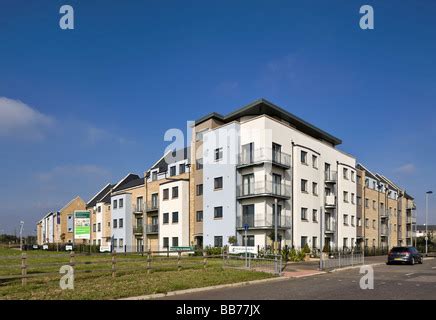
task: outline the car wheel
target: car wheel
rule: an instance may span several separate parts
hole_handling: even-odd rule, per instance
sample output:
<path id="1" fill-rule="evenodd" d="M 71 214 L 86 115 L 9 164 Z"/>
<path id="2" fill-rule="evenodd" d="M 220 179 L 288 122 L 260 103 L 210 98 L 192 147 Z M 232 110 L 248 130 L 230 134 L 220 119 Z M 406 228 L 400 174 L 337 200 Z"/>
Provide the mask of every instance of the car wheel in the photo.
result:
<path id="1" fill-rule="evenodd" d="M 419 261 L 420 264 L 423 264 L 423 257 L 421 257 Z"/>
<path id="2" fill-rule="evenodd" d="M 413 256 L 411 260 L 411 265 L 414 265 L 415 263 L 415 259 Z"/>

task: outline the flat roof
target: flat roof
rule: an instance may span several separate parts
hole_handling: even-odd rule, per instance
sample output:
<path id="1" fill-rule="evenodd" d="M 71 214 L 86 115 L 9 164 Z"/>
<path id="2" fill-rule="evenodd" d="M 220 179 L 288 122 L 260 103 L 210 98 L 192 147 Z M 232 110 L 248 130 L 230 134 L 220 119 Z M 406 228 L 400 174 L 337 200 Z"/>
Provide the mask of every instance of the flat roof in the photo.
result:
<path id="1" fill-rule="evenodd" d="M 342 143 L 342 140 L 311 124 L 278 106 L 264 99 L 259 99 L 243 107 L 224 116 L 218 113 L 214 112 L 202 117 L 195 121 L 195 126 L 210 119 L 217 119 L 225 123 L 233 121 L 243 116 L 258 115 L 266 114 L 273 117 L 277 117 L 289 122 L 292 125 L 298 130 L 316 138 L 327 141 L 336 146 Z"/>

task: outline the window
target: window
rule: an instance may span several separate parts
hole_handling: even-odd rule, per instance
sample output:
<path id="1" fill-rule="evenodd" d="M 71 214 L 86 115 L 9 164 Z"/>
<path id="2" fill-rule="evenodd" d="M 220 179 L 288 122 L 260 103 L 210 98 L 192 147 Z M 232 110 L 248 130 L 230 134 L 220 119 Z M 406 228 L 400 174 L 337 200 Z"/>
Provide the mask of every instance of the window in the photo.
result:
<path id="1" fill-rule="evenodd" d="M 163 224 L 168 224 L 169 222 L 169 213 L 163 213 L 162 220 Z"/>
<path id="2" fill-rule="evenodd" d="M 348 193 L 349 192 L 345 191 L 343 193 L 343 198 L 344 202 L 348 203 L 349 202 L 348 199 Z"/>
<path id="3" fill-rule="evenodd" d="M 176 174 L 176 166 L 171 166 L 170 169 L 170 176 L 175 176 Z"/>
<path id="4" fill-rule="evenodd" d="M 362 204 L 362 198 L 359 196 L 357 196 L 357 205 L 361 206 Z"/>
<path id="5" fill-rule="evenodd" d="M 317 222 L 318 220 L 318 213 L 316 209 L 313 209 L 312 214 L 312 220 L 313 222 Z"/>
<path id="6" fill-rule="evenodd" d="M 281 145 L 274 143 L 272 145 L 272 161 L 276 163 L 281 163 Z"/>
<path id="7" fill-rule="evenodd" d="M 197 159 L 196 162 L 196 169 L 199 170 L 203 169 L 203 159 L 201 158 L 199 159 Z"/>
<path id="8" fill-rule="evenodd" d="M 97 212 L 101 212 L 101 206 L 98 206 L 97 208 Z"/>
<path id="9" fill-rule="evenodd" d="M 117 228 L 117 221 L 118 223 L 117 219 L 113 219 L 113 228 Z"/>
<path id="10" fill-rule="evenodd" d="M 163 248 L 168 248 L 169 246 L 169 238 L 167 237 L 163 237 Z"/>
<path id="11" fill-rule="evenodd" d="M 214 190 L 218 190 L 223 188 L 223 177 L 218 177 L 214 178 Z"/>
<path id="12" fill-rule="evenodd" d="M 168 200 L 169 198 L 169 189 L 167 188 L 165 189 L 163 189 L 163 200 Z"/>
<path id="13" fill-rule="evenodd" d="M 200 184 L 196 185 L 196 195 L 199 196 L 203 195 L 203 184 Z"/>
<path id="14" fill-rule="evenodd" d="M 214 219 L 219 219 L 223 218 L 223 207 L 219 206 L 221 207 L 214 207 Z"/>
<path id="15" fill-rule="evenodd" d="M 312 185 L 312 189 L 313 195 L 317 196 L 318 194 L 318 184 L 315 182 L 313 182 Z"/>
<path id="16" fill-rule="evenodd" d="M 355 194 L 353 193 L 351 193 L 351 203 L 354 204 L 355 204 Z"/>
<path id="17" fill-rule="evenodd" d="M 376 202 L 377 201 L 373 200 L 373 209 L 376 210 L 377 205 L 376 207 Z"/>
<path id="18" fill-rule="evenodd" d="M 119 228 L 123 228 L 123 220 L 121 217 L 119 220 Z"/>
<path id="19" fill-rule="evenodd" d="M 315 236 L 313 237 L 312 238 L 312 247 L 313 249 L 317 248 L 317 237 Z"/>
<path id="20" fill-rule="evenodd" d="M 255 210 L 254 204 L 249 204 L 251 205 L 243 205 L 242 208 L 242 226 L 248 225 L 248 227 L 253 227 L 255 226 L 254 222 Z M 274 209 L 274 205 L 273 207 L 273 220 L 275 215 Z"/>
<path id="21" fill-rule="evenodd" d="M 107 224 L 108 227 L 110 227 L 110 220 Z"/>
<path id="22" fill-rule="evenodd" d="M 220 161 L 223 157 L 223 148 L 216 148 L 214 152 L 214 160 L 216 161 Z"/>
<path id="23" fill-rule="evenodd" d="M 343 246 L 344 248 L 348 248 L 348 238 L 343 238 Z"/>
<path id="24" fill-rule="evenodd" d="M 350 220 L 351 226 L 355 226 L 355 217 L 353 216 L 351 216 L 351 222 Z"/>
<path id="25" fill-rule="evenodd" d="M 121 237 L 119 240 L 119 248 L 123 248 L 124 245 L 123 240 Z"/>
<path id="26" fill-rule="evenodd" d="M 155 193 L 151 195 L 151 205 L 153 209 L 159 208 L 158 207 L 158 193 Z"/>
<path id="27" fill-rule="evenodd" d="M 312 164 L 313 168 L 317 169 L 318 167 L 318 157 L 316 155 L 312 155 Z"/>
<path id="28" fill-rule="evenodd" d="M 372 228 L 375 229 L 376 229 L 376 220 L 372 220 Z"/>
<path id="29" fill-rule="evenodd" d="M 254 162 L 254 143 L 247 143 L 249 144 L 242 145 L 241 159 L 241 163 L 245 164 Z"/>
<path id="30" fill-rule="evenodd" d="M 178 237 L 172 237 L 172 247 L 178 247 Z"/>
<path id="31" fill-rule="evenodd" d="M 362 177 L 359 175 L 357 175 L 357 183 L 360 184 L 362 183 Z"/>
<path id="32" fill-rule="evenodd" d="M 179 221 L 179 213 L 177 212 L 172 212 L 172 223 L 178 223 Z"/>
<path id="33" fill-rule="evenodd" d="M 196 214 L 196 222 L 202 222 L 203 220 L 203 211 L 197 211 Z"/>
<path id="34" fill-rule="evenodd" d="M 344 225 L 348 225 L 348 216 L 349 215 L 345 214 L 344 213 L 343 218 Z"/>
<path id="35" fill-rule="evenodd" d="M 179 194 L 179 191 L 178 187 L 173 187 L 172 190 L 172 196 L 173 200 L 174 198 L 178 198 Z"/>
<path id="36" fill-rule="evenodd" d="M 307 164 L 307 152 L 303 151 L 301 151 L 301 163 L 303 164 Z"/>
<path id="37" fill-rule="evenodd" d="M 351 171 L 351 181 L 354 182 L 355 182 L 355 172 L 353 171 Z"/>
<path id="38" fill-rule="evenodd" d="M 115 249 L 118 245 L 118 239 L 114 239 L 113 241 L 113 245 Z M 99 240 L 100 242 L 100 239 Z"/>
<path id="39" fill-rule="evenodd" d="M 348 169 L 347 168 L 343 168 L 343 178 L 347 180 L 348 180 Z"/>
<path id="40" fill-rule="evenodd" d="M 361 218 L 358 217 L 357 220 L 357 226 L 359 227 L 363 226 L 361 224 Z"/>
<path id="41" fill-rule="evenodd" d="M 123 208 L 123 199 L 119 199 L 119 208 Z"/>
<path id="42" fill-rule="evenodd" d="M 365 227 L 368 228 L 369 228 L 369 220 L 367 217 L 365 220 Z"/>
<path id="43" fill-rule="evenodd" d="M 301 220 L 305 220 L 306 221 L 308 220 L 307 215 L 307 208 L 301 208 Z"/>
<path id="44" fill-rule="evenodd" d="M 204 139 L 203 138 L 204 134 L 208 131 L 207 130 L 206 128 L 205 130 L 197 132 L 196 131 L 195 137 L 196 135 L 196 141 L 200 141 Z"/>
<path id="45" fill-rule="evenodd" d="M 303 192 L 307 193 L 307 180 L 303 179 L 301 179 L 301 192 Z"/>
<path id="46" fill-rule="evenodd" d="M 214 247 L 222 247 L 223 245 L 223 237 L 221 236 L 214 236 Z"/>
<path id="47" fill-rule="evenodd" d="M 113 203 L 113 208 L 116 209 L 117 207 L 117 200 L 114 200 Z"/>
<path id="48" fill-rule="evenodd" d="M 304 248 L 306 246 L 307 242 L 307 236 L 302 236 L 301 239 L 301 248 Z"/>
<path id="49" fill-rule="evenodd" d="M 96 225 L 94 222 L 93 227 L 93 232 L 96 232 Z"/>
<path id="50" fill-rule="evenodd" d="M 182 174 L 186 172 L 186 164 L 182 163 L 184 164 L 180 164 L 179 167 L 179 174 Z"/>
<path id="51" fill-rule="evenodd" d="M 369 199 L 367 198 L 365 198 L 365 207 L 368 208 L 369 208 Z"/>
<path id="52" fill-rule="evenodd" d="M 253 246 L 251 247 L 255 246 L 255 239 L 254 235 L 247 235 L 247 237 L 243 236 L 243 246 L 247 245 L 248 246 Z"/>
<path id="53" fill-rule="evenodd" d="M 156 181 L 157 179 L 158 172 L 157 171 L 153 171 L 152 174 L 152 181 Z"/>

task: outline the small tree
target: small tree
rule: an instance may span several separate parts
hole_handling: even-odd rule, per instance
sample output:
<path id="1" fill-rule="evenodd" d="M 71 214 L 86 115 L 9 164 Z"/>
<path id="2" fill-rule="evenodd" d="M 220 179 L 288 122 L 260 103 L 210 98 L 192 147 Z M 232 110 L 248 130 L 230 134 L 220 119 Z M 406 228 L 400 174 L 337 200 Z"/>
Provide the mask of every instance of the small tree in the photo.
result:
<path id="1" fill-rule="evenodd" d="M 324 246 L 323 250 L 321 251 L 324 253 L 330 253 L 331 249 L 330 251 L 330 246 L 327 242 Z"/>
<path id="2" fill-rule="evenodd" d="M 311 251 L 311 250 L 308 244 L 306 243 L 302 249 L 302 252 L 306 254 L 310 253 Z"/>
<path id="3" fill-rule="evenodd" d="M 231 245 L 235 245 L 237 244 L 237 240 L 236 236 L 230 236 L 228 239 L 228 243 Z"/>

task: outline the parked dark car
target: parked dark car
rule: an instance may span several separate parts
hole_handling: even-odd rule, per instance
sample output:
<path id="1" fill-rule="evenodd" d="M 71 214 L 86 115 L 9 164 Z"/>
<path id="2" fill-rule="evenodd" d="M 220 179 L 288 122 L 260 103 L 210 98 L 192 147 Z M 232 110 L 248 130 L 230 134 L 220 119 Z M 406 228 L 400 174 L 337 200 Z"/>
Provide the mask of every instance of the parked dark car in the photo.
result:
<path id="1" fill-rule="evenodd" d="M 423 257 L 418 251 L 415 247 L 395 247 L 390 250 L 390 251 L 388 255 L 388 259 L 387 264 L 402 263 L 407 263 L 413 265 L 417 263 L 423 264 Z"/>

